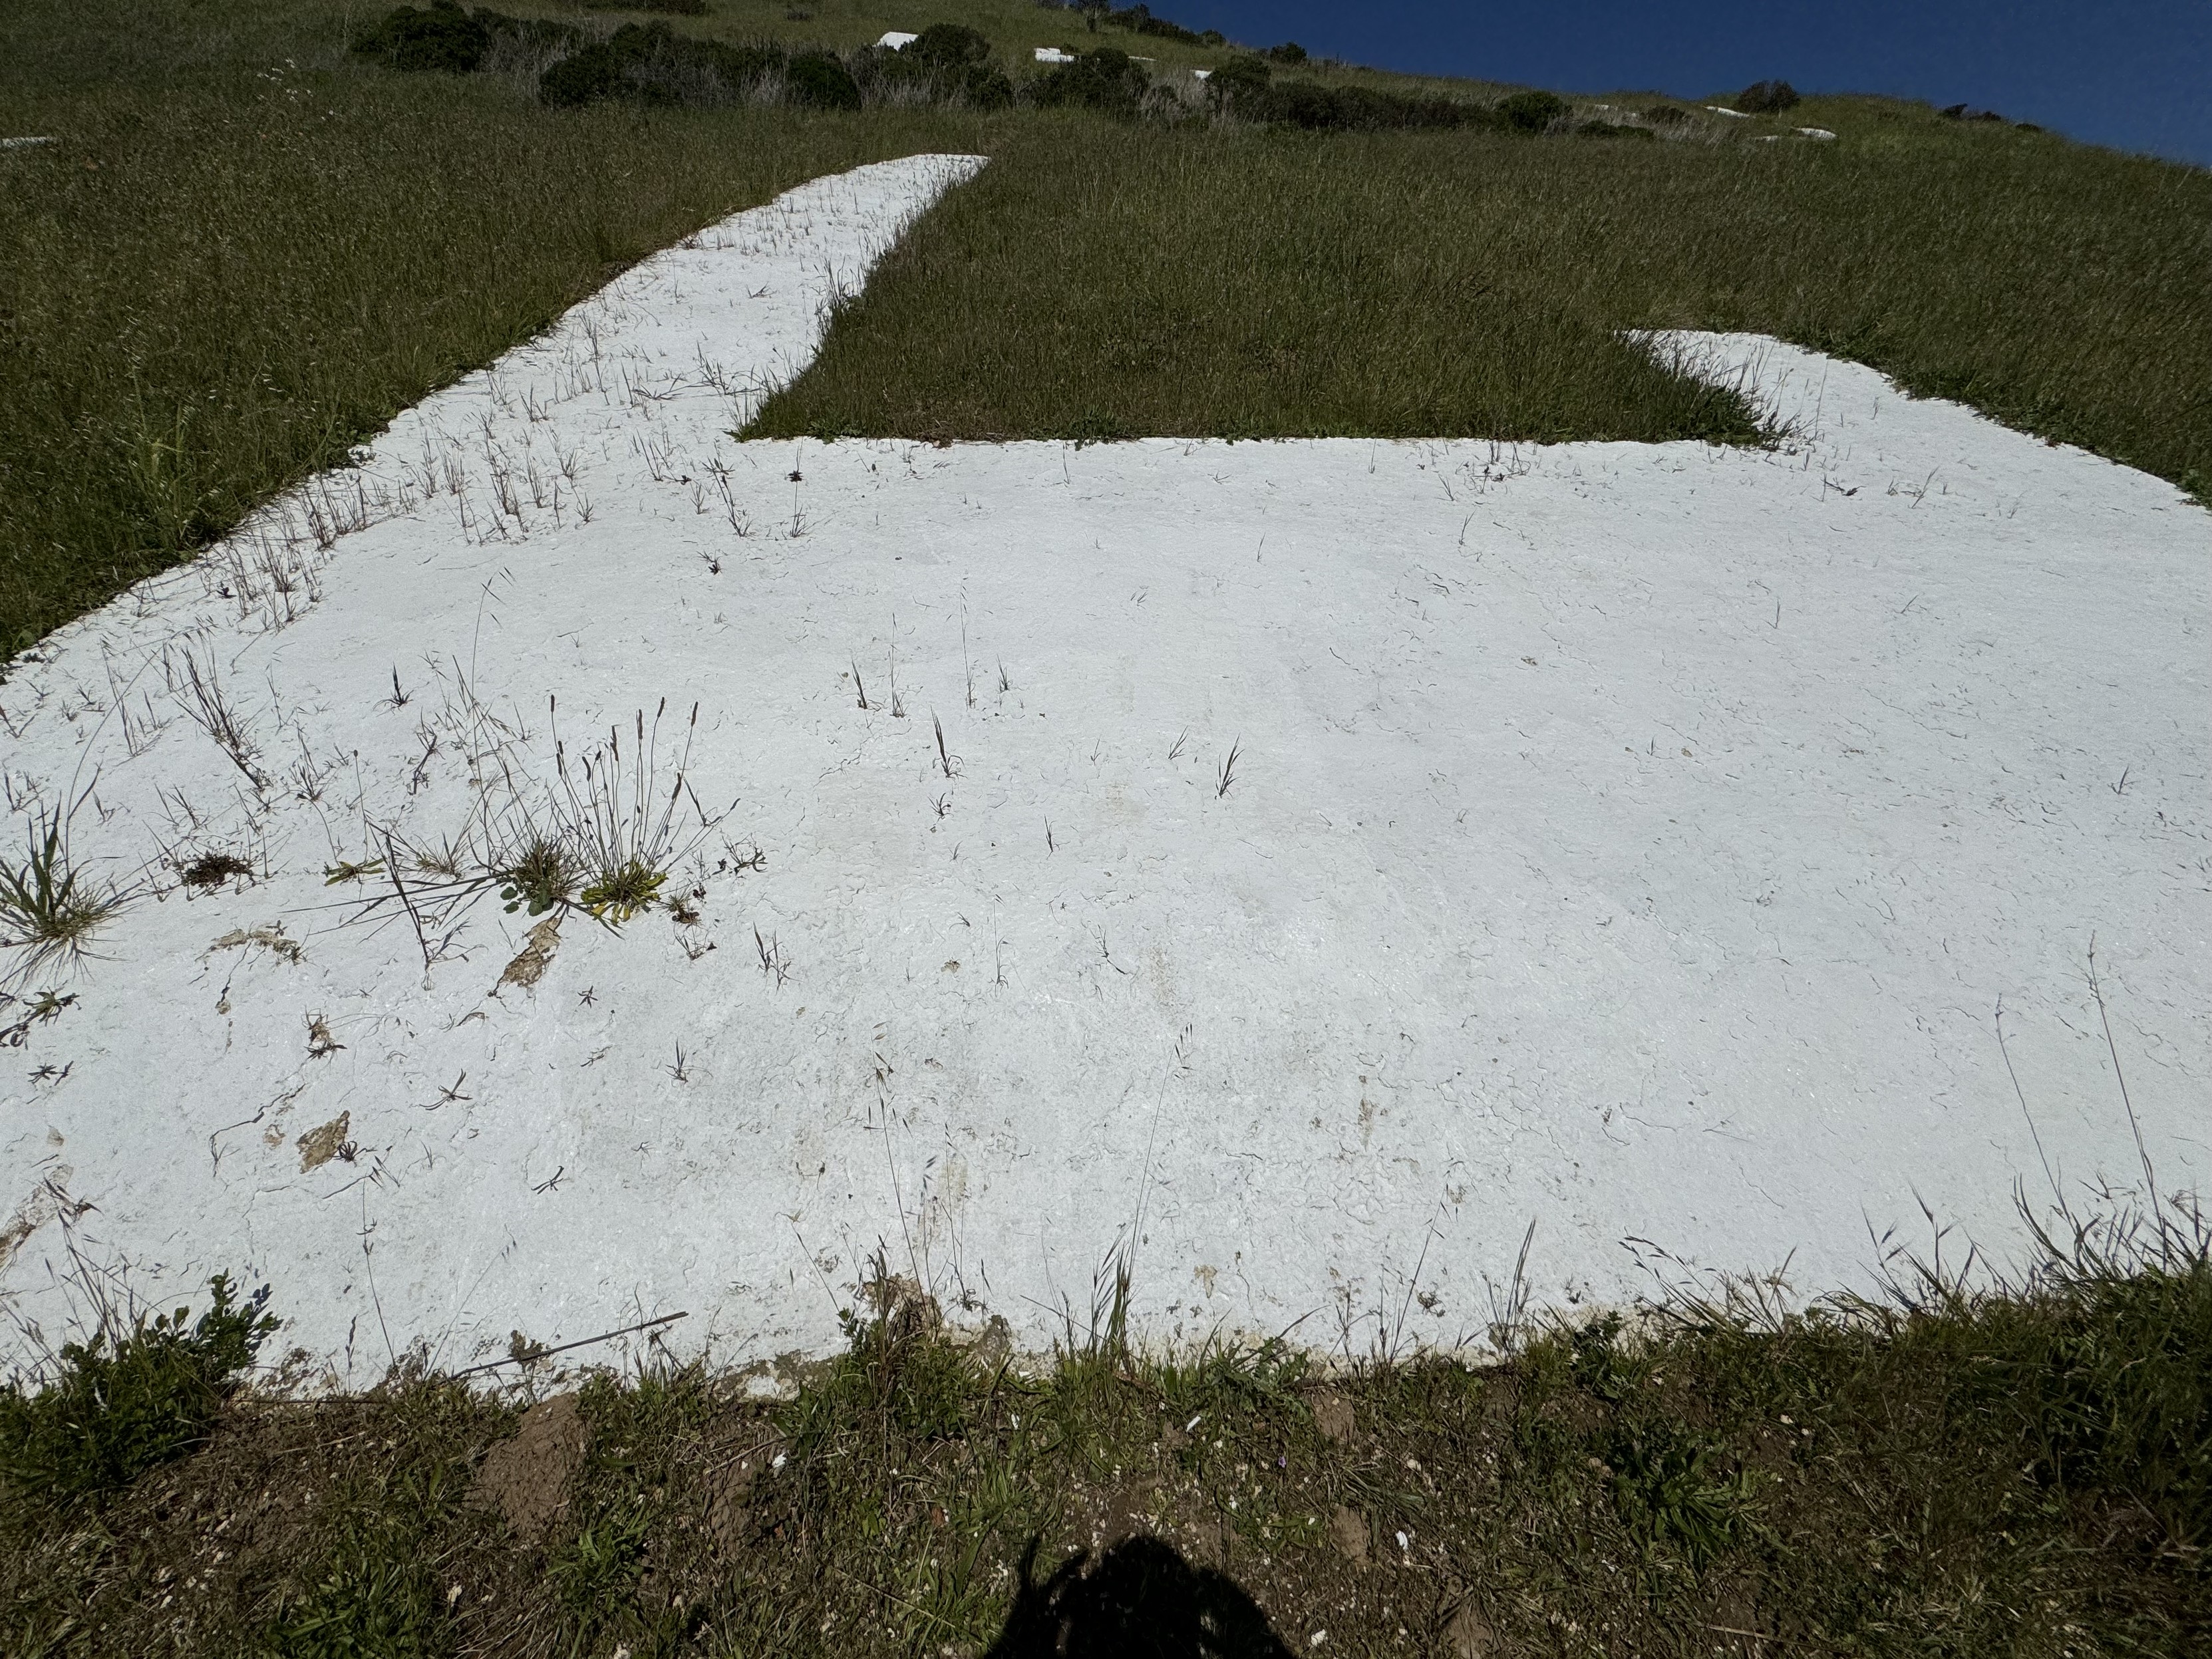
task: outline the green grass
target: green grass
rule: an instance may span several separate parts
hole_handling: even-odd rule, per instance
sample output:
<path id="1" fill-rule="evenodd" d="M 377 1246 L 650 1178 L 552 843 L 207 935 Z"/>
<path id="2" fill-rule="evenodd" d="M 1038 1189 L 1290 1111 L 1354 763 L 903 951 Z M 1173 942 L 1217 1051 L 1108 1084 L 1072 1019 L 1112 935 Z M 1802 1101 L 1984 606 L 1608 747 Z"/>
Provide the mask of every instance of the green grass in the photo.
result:
<path id="1" fill-rule="evenodd" d="M 2203 1228 L 2183 1218 L 2162 1231 L 2108 1226 L 2058 1237 L 2028 1274 L 1981 1291 L 1925 1277 L 1879 1304 L 1843 1301 L 1784 1315 L 1760 1294 L 1544 1332 L 1492 1366 L 1372 1357 L 1328 1370 L 1279 1345 L 1214 1345 L 1170 1359 L 1134 1354 L 1110 1330 L 1080 1335 L 1042 1363 L 1010 1359 L 995 1337 L 948 1332 L 933 1305 L 883 1279 L 849 1323 L 850 1346 L 781 1404 L 748 1401 L 736 1379 L 694 1367 L 563 1378 L 540 1362 L 531 1391 L 573 1391 L 581 1440 L 534 1467 L 551 1501 L 518 1529 L 489 1468 L 524 1403 L 404 1366 L 370 1394 L 314 1401 L 237 1396 L 195 1450 L 93 1497 L 0 1484 L 0 1649 L 14 1655 L 966 1655 L 1058 1651 L 1039 1643 L 1069 1622 L 1101 1645 L 1133 1605 L 1152 1634 L 1204 1620 L 1292 1650 L 1375 1654 L 2194 1655 L 2212 1636 L 2212 1272 Z"/>
<path id="2" fill-rule="evenodd" d="M 125 1320 L 111 1312 L 103 1300 L 96 1326 L 82 1340 L 64 1343 L 40 1386 L 26 1386 L 19 1378 L 0 1384 L 0 1482 L 33 1499 L 67 1500 L 106 1497 L 155 1466 L 203 1444 L 227 1396 L 252 1364 L 276 1322 L 266 1314 L 267 1287 L 240 1302 L 230 1280 L 220 1274 L 210 1282 L 210 1307 L 192 1322 L 187 1308 Z"/>
<path id="3" fill-rule="evenodd" d="M 0 27 L 0 105 L 13 131 L 55 134 L 59 143 L 0 155 L 0 652 L 9 653 L 219 535 L 274 490 L 343 458 L 403 407 L 534 332 L 629 261 L 819 173 L 928 148 L 985 150 L 997 163 L 925 223 L 841 323 L 818 365 L 763 413 L 758 430 L 969 436 L 1330 433 L 1555 438 L 1748 435 L 1735 402 L 1659 372 L 1618 341 L 1621 327 L 1655 324 L 1765 329 L 1880 365 L 1908 385 L 2212 491 L 2212 175 L 1876 100 L 1814 100 L 1778 121 L 1705 123 L 1706 143 L 1133 127 L 1062 112 L 543 110 L 517 77 L 404 76 L 347 56 L 346 34 L 379 9 L 343 0 L 18 0 Z M 726 1 L 681 28 L 851 45 L 945 16 L 984 27 L 1021 75 L 1031 44 L 1090 44 L 1079 17 L 1002 0 L 887 6 Z M 1107 30 L 1095 39 L 1157 56 L 1162 74 L 1229 54 Z M 1840 131 L 1838 144 L 1752 142 L 1802 121 Z M 1302 72 L 1347 84 L 1417 85 L 1368 71 L 1320 67 Z M 607 17 L 518 0 L 514 10 Z M 1421 82 L 1466 96 L 1496 88 Z"/>
<path id="4" fill-rule="evenodd" d="M 1174 131 L 1071 118 L 1030 123 L 977 180 L 947 200 L 896 251 L 842 314 L 817 364 L 761 412 L 752 435 L 902 433 L 927 438 L 1397 435 L 1651 439 L 1751 436 L 1750 419 L 1733 398 L 1671 374 L 1621 340 L 1585 295 L 1563 287 L 1549 251 L 1586 211 L 1573 187 L 1613 179 L 1623 158 L 1592 145 L 1498 137 Z"/>
<path id="5" fill-rule="evenodd" d="M 1837 144 L 1528 140 L 1479 133 L 1330 135 L 1030 125 L 982 176 L 919 226 L 844 315 L 816 365 L 761 413 L 755 433 L 990 436 L 1442 434 L 1542 439 L 1741 435 L 1743 420 L 1727 401 L 1662 374 L 1617 339 L 1626 326 L 1759 329 L 1877 365 L 1919 392 L 1956 398 L 2016 426 L 2089 447 L 2176 481 L 2212 477 L 2212 174 L 2008 130 L 1966 129 L 1866 100 L 1820 100 L 1789 117 L 1844 131 Z"/>
<path id="6" fill-rule="evenodd" d="M 489 77 L 404 76 L 347 59 L 340 6 L 223 0 L 191 6 L 22 0 L 0 27 L 0 104 L 13 131 L 56 134 L 59 144 L 0 155 L 0 654 L 10 652 L 221 533 L 259 501 L 313 470 L 331 465 L 424 394 L 537 332 L 623 265 L 711 221 L 821 173 L 921 149 L 972 146 L 976 124 L 902 112 L 842 119 L 771 112 L 543 111 L 525 88 Z"/>
<path id="7" fill-rule="evenodd" d="M 121 905 L 124 897 L 111 886 L 92 880 L 73 866 L 69 854 L 70 811 L 59 804 L 29 816 L 24 860 L 18 865 L 0 855 L 0 946 L 20 949 L 22 954 L 0 982 L 21 986 L 44 969 L 82 956 L 91 934 Z"/>

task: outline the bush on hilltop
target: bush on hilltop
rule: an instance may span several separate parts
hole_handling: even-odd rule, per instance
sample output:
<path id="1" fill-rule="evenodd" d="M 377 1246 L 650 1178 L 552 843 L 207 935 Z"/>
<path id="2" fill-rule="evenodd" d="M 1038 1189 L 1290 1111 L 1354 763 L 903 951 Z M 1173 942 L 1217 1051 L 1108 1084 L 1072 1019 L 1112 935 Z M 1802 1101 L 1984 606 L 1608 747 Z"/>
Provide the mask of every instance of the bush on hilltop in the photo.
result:
<path id="1" fill-rule="evenodd" d="M 453 0 L 434 0 L 426 9 L 404 5 L 357 36 L 350 47 L 356 55 L 382 58 L 399 70 L 469 74 L 479 67 L 490 46 L 491 32 L 480 15 L 472 17 Z"/>
<path id="2" fill-rule="evenodd" d="M 1734 106 L 1738 112 L 1748 114 L 1765 114 L 1779 113 L 1796 105 L 1800 100 L 1799 95 L 1790 83 L 1784 80 L 1765 80 L 1747 87 L 1735 98 Z"/>

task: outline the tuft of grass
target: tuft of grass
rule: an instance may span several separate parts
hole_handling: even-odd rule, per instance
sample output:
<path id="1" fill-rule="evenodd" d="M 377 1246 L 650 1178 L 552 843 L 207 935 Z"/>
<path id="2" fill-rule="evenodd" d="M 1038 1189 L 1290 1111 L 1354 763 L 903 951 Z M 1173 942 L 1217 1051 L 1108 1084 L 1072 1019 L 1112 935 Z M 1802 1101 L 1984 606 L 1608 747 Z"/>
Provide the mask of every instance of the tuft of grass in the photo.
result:
<path id="1" fill-rule="evenodd" d="M 280 1659 L 428 1659 L 450 1652 L 449 1632 L 438 1586 L 428 1564 L 407 1547 L 412 1540 L 402 1528 L 373 1523 L 345 1538 L 325 1565 L 318 1582 L 286 1603 L 266 1632 L 264 1651 Z"/>
<path id="2" fill-rule="evenodd" d="M 24 860 L 20 864 L 0 863 L 0 926 L 9 936 L 0 939 L 0 945 L 23 952 L 10 976 L 18 981 L 82 954 L 94 930 L 120 906 L 123 898 L 112 885 L 94 882 L 75 868 L 70 858 L 67 831 L 70 814 L 58 803 L 42 815 L 33 816 L 29 822 Z"/>
<path id="3" fill-rule="evenodd" d="M 2020 1321 L 2012 1353 L 1986 1371 L 1979 1395 L 1987 1410 L 2011 1413 L 2035 1450 L 2036 1475 L 2052 1489 L 2102 1492 L 2124 1504 L 2124 1527 L 2142 1544 L 2175 1559 L 2200 1560 L 2212 1540 L 2212 1270 L 2204 1217 L 2185 1203 L 2151 1218 L 2137 1214 L 2089 1220 L 2067 1216 L 2061 1229 L 2039 1228 L 2041 1261 L 2021 1301 L 2043 1316 Z M 2013 1315 L 2012 1304 L 1989 1302 L 1981 1311 Z"/>
<path id="4" fill-rule="evenodd" d="M 616 867 L 604 872 L 583 889 L 579 902 L 595 919 L 615 929 L 659 902 L 659 890 L 667 879 L 667 871 L 656 869 L 641 857 L 633 856 Z"/>
<path id="5" fill-rule="evenodd" d="M 46 1376 L 30 1387 L 19 1378 L 0 1384 L 0 1480 L 18 1493 L 51 1502 L 114 1492 L 148 1469 L 202 1444 L 222 1403 L 277 1324 L 267 1312 L 268 1285 L 241 1300 L 227 1274 L 210 1279 L 210 1307 L 191 1322 L 185 1306 L 148 1318 L 142 1310 L 126 1326 L 104 1314 L 88 1340 L 64 1343 Z"/>
<path id="6" fill-rule="evenodd" d="M 682 748 L 672 753 L 672 776 L 662 785 L 660 727 L 666 707 L 664 698 L 649 728 L 639 709 L 627 758 L 619 727 L 611 727 L 605 741 L 572 769 L 564 747 L 556 744 L 561 793 L 554 811 L 580 866 L 594 872 L 580 897 L 586 909 L 612 929 L 655 905 L 668 874 L 721 820 L 700 804 L 689 782 L 690 750 L 699 712 L 695 703 L 686 722 Z M 687 800 L 694 822 L 683 822 Z"/>
<path id="7" fill-rule="evenodd" d="M 360 918 L 405 915 L 429 967 L 447 953 L 465 914 L 489 892 L 496 891 L 505 911 L 538 917 L 579 905 L 612 931 L 663 902 L 660 891 L 678 864 L 693 854 L 727 815 L 707 810 L 690 783 L 690 749 L 699 712 L 695 704 L 685 724 L 684 741 L 662 755 L 663 701 L 649 726 L 639 709 L 628 746 L 618 727 L 580 757 L 572 757 L 556 727 L 551 782 L 533 775 L 531 763 L 515 755 L 514 733 L 477 705 L 466 741 L 471 770 L 499 779 L 499 787 L 479 793 L 463 831 L 436 844 L 410 842 L 387 826 L 374 830 L 386 856 L 325 868 L 326 885 L 383 874 L 390 886 L 361 900 Z"/>
<path id="8" fill-rule="evenodd" d="M 236 1651 L 280 1659 L 430 1659 L 455 1652 L 455 1599 L 439 1552 L 501 1544 L 493 1516 L 469 1501 L 471 1462 L 514 1422 L 513 1408 L 403 1362 L 370 1400 L 248 1404 L 237 1415 L 252 1429 L 201 1454 L 205 1481 L 230 1498 L 234 1519 L 248 1519 L 250 1536 L 277 1547 L 256 1577 L 257 1600 L 232 1620 Z M 314 1489 L 290 1493 L 270 1488 L 307 1470 Z M 382 1437 L 370 1456 L 359 1455 L 359 1431 L 368 1423 Z"/>
<path id="9" fill-rule="evenodd" d="M 554 837 L 539 834 L 528 840 L 519 854 L 494 872 L 503 908 L 511 914 L 522 908 L 533 918 L 568 903 L 574 893 L 578 876 L 569 852 Z M 455 868 L 448 860 L 446 868 Z"/>

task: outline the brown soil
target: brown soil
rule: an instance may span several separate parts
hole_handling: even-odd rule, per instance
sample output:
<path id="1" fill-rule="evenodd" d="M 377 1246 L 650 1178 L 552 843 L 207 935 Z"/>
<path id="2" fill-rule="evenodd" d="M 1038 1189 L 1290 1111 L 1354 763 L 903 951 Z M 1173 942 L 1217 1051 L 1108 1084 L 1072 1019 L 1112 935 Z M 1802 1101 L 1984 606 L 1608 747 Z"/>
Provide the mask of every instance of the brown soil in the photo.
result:
<path id="1" fill-rule="evenodd" d="M 562 1394 L 537 1404 L 523 1414 L 516 1435 L 489 1449 L 475 1483 L 478 1497 L 500 1510 L 516 1538 L 534 1542 L 544 1536 L 565 1510 L 570 1480 L 584 1460 L 588 1431 L 574 1394 Z"/>

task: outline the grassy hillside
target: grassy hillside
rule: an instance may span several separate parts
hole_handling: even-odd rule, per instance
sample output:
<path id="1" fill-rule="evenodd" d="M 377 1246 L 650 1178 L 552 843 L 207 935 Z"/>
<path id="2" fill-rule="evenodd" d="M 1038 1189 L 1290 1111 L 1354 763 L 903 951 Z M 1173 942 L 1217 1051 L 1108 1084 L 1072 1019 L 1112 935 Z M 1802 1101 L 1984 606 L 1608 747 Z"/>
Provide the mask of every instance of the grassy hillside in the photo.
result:
<path id="1" fill-rule="evenodd" d="M 1316 433 L 1742 438 L 1742 410 L 1651 368 L 1619 343 L 1620 328 L 1653 324 L 1762 328 L 1880 365 L 1916 389 L 1958 397 L 2017 424 L 2212 490 L 2212 175 L 1875 100 L 1825 100 L 1749 122 L 1689 112 L 1662 140 L 1462 131 L 1317 133 L 1211 119 L 1189 69 L 1237 52 L 1132 33 L 1017 0 L 787 4 L 722 0 L 677 29 L 735 41 L 767 34 L 847 46 L 950 15 L 985 27 L 1017 79 L 1036 73 L 1035 46 L 1111 44 L 1150 56 L 1184 118 L 1130 122 L 1073 110 L 540 107 L 532 71 L 412 76 L 347 54 L 349 34 L 384 10 L 358 0 L 17 0 L 0 25 L 0 104 L 13 131 L 59 140 L 0 156 L 0 651 L 10 652 L 217 535 L 270 492 L 344 455 L 403 406 L 535 331 L 626 262 L 811 174 L 924 148 L 981 149 L 998 163 L 927 222 L 840 324 L 817 366 L 764 412 L 758 430 L 981 435 Z M 1401 78 L 1315 64 L 1276 74 L 1324 86 L 1413 87 Z M 640 15 L 519 0 L 507 8 L 608 30 Z M 1584 99 L 1560 127 L 1619 123 L 1652 99 Z M 1427 90 L 1485 100 L 1498 88 L 1431 82 Z M 1793 135 L 1816 123 L 1842 135 L 1830 144 Z"/>
<path id="2" fill-rule="evenodd" d="M 920 149 L 972 147 L 975 125 L 922 112 L 883 112 L 860 121 L 772 110 L 640 112 L 621 106 L 550 112 L 523 86 L 492 76 L 402 76 L 347 58 L 343 6 L 224 1 L 187 7 L 26 0 L 0 26 L 0 107 L 20 130 L 58 137 L 55 145 L 0 153 L 0 652 L 10 652 L 222 532 L 254 503 L 311 470 L 331 465 L 428 391 L 528 337 L 627 264 L 708 222 L 822 173 Z"/>
<path id="3" fill-rule="evenodd" d="M 762 414 L 761 434 L 1467 435 L 1545 439 L 1724 435 L 1730 414 L 1635 357 L 1616 337 L 1631 325 L 1763 330 L 1881 366 L 1909 386 L 2179 479 L 2212 470 L 2212 176 L 2024 133 L 1963 129 L 1867 100 L 1834 100 L 1790 112 L 1845 134 L 1836 143 L 1530 139 L 1487 133 L 1334 133 L 1075 126 L 1032 131 L 915 232 L 842 319 L 817 365 Z"/>

